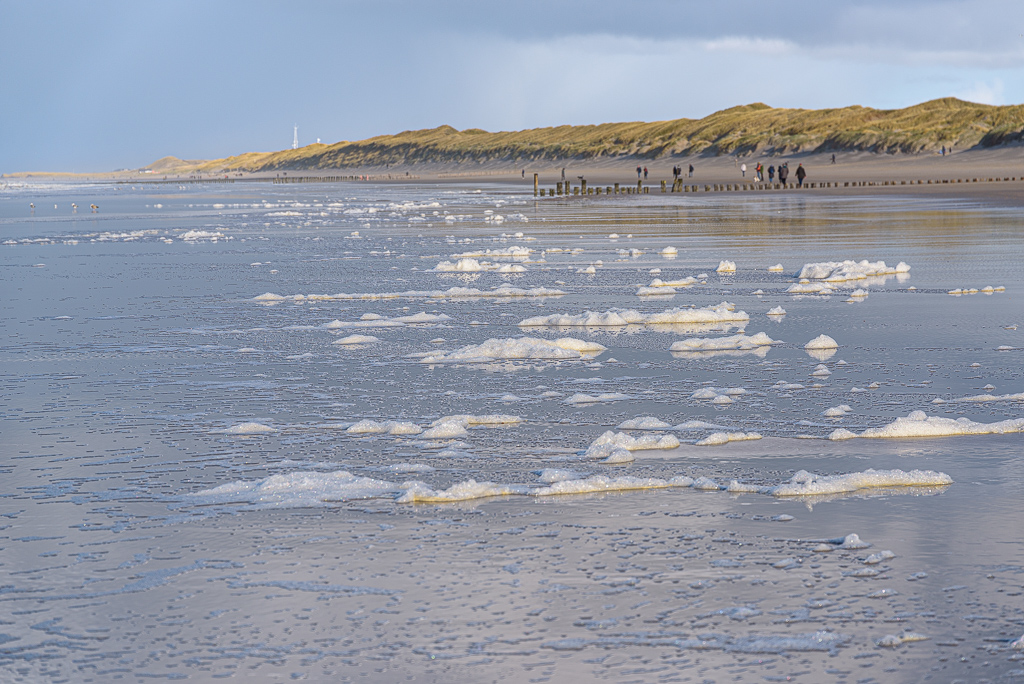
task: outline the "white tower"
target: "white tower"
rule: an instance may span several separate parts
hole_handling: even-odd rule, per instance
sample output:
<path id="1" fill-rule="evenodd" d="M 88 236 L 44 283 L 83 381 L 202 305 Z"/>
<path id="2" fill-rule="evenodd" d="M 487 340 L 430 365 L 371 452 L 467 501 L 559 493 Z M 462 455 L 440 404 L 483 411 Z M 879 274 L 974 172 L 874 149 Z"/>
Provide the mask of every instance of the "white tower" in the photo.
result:
<path id="1" fill-rule="evenodd" d="M 295 125 L 294 128 L 294 133 L 293 138 L 292 149 L 297 149 L 298 147 L 298 142 L 297 125 Z"/>

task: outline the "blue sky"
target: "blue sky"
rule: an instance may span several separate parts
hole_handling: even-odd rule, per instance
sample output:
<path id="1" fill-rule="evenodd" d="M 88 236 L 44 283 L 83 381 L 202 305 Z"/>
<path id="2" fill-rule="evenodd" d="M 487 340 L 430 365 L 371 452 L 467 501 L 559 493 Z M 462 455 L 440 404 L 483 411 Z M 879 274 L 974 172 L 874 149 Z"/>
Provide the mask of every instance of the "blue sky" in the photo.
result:
<path id="1" fill-rule="evenodd" d="M 182 1 L 144 2 L 0 0 L 0 172 L 35 170 L 107 170 L 139 167 L 166 155 L 195 159 L 290 147 L 294 123 L 299 126 L 300 144 L 349 140 L 441 125 L 507 130 L 553 125 L 701 117 L 729 106 L 760 101 L 775 107 L 823 108 L 855 104 L 892 109 L 947 95 L 990 104 L 1024 103 L 1024 3 L 1019 0 L 807 2 L 803 0 L 586 2 L 342 2 Z"/>

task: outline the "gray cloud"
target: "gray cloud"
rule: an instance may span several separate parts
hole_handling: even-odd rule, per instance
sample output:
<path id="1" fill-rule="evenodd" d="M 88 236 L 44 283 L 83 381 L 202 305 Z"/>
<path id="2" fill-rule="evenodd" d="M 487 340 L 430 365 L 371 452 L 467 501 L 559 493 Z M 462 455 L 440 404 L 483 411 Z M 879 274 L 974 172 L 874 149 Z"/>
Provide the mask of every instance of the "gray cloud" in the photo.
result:
<path id="1" fill-rule="evenodd" d="M 513 3 L 274 2 L 64 2 L 0 4 L 0 124 L 0 171 L 40 168 L 108 168 L 141 165 L 167 153 L 188 157 L 222 156 L 254 149 L 280 149 L 290 144 L 292 123 L 299 123 L 301 141 L 351 139 L 443 124 L 495 130 L 570 123 L 698 117 L 726 107 L 757 101 L 784 107 L 901 106 L 951 94 L 996 103 L 1024 101 L 1024 2 L 999 0 L 968 2 L 785 2 L 736 0 L 728 3 L 652 1 L 629 4 L 598 0 L 583 5 L 529 1 Z"/>

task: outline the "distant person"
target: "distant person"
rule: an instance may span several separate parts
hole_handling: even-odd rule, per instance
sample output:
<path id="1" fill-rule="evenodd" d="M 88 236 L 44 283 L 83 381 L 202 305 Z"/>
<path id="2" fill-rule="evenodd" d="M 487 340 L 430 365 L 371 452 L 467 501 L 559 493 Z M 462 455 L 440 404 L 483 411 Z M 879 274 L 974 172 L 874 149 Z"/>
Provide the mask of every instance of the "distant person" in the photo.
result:
<path id="1" fill-rule="evenodd" d="M 763 166 L 759 161 L 755 168 L 755 182 L 762 183 L 763 170 Z"/>
<path id="2" fill-rule="evenodd" d="M 561 170 L 561 179 L 564 183 L 566 175 L 565 174 L 566 169 L 563 167 Z"/>
<path id="3" fill-rule="evenodd" d="M 689 176 L 690 177 L 692 177 L 695 169 L 694 170 L 694 166 L 691 164 L 690 163 L 688 168 Z"/>
<path id="4" fill-rule="evenodd" d="M 784 163 L 778 169 L 779 180 L 784 186 L 787 182 L 788 176 L 788 164 Z"/>
<path id="5" fill-rule="evenodd" d="M 522 172 L 522 178 L 525 179 L 525 169 L 523 169 Z"/>
<path id="6" fill-rule="evenodd" d="M 640 180 L 642 173 L 642 167 L 638 165 L 636 169 L 638 180 Z"/>
<path id="7" fill-rule="evenodd" d="M 775 169 L 774 165 L 770 165 L 767 170 L 768 174 L 769 183 L 773 183 L 775 174 Z"/>
<path id="8" fill-rule="evenodd" d="M 800 163 L 795 173 L 798 181 L 798 187 L 802 187 L 804 180 L 806 176 L 806 170 L 802 166 Z"/>
<path id="9" fill-rule="evenodd" d="M 747 169 L 747 167 L 745 163 L 743 163 L 740 167 L 742 177 L 745 177 L 745 173 Z"/>
<path id="10" fill-rule="evenodd" d="M 679 179 L 680 171 L 679 167 L 674 165 L 672 169 L 673 176 L 674 180 L 678 180 Z"/>
<path id="11" fill-rule="evenodd" d="M 834 153 L 831 156 L 831 163 L 832 165 L 836 164 L 836 157 Z"/>
<path id="12" fill-rule="evenodd" d="M 648 171 L 647 167 L 644 167 L 643 170 L 643 179 L 646 180 L 647 180 L 648 176 Z"/>
<path id="13" fill-rule="evenodd" d="M 945 156 L 946 152 L 946 147 L 943 145 L 941 149 L 941 152 L 942 156 Z"/>

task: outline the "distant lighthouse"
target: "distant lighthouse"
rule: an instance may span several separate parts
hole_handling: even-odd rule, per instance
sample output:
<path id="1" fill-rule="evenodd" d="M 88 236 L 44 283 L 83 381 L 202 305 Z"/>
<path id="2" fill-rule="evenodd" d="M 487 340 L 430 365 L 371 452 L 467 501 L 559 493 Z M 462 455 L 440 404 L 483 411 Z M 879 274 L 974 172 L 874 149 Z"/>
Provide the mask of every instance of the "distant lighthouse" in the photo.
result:
<path id="1" fill-rule="evenodd" d="M 292 149 L 297 149 L 298 147 L 298 135 L 297 131 L 298 129 L 296 124 L 294 127 L 293 141 L 292 145 Z"/>

